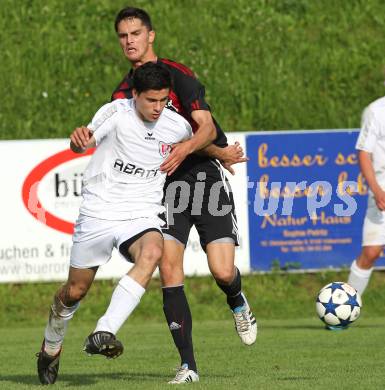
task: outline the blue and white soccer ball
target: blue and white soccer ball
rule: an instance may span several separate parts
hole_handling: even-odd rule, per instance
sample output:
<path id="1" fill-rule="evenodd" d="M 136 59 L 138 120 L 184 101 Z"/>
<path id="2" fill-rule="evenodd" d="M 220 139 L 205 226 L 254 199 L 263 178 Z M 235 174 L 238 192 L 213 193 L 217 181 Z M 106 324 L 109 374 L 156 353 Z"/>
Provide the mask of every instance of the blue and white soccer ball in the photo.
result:
<path id="1" fill-rule="evenodd" d="M 319 317 L 326 325 L 335 329 L 344 328 L 356 320 L 357 320 L 360 315 L 362 304 L 361 296 L 353 287 L 346 283 L 342 282 L 332 282 L 323 287 L 318 294 L 316 301 L 316 310 Z"/>

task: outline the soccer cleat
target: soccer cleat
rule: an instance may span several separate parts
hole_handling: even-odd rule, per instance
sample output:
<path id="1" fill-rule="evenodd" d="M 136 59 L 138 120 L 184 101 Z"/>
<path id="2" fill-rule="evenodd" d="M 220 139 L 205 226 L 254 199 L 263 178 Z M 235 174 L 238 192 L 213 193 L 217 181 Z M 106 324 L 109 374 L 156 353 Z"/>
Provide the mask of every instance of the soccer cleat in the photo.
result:
<path id="1" fill-rule="evenodd" d="M 112 333 L 103 331 L 99 331 L 89 335 L 85 341 L 83 350 L 89 355 L 100 354 L 109 358 L 116 358 L 122 354 L 124 349 L 122 344 Z"/>
<path id="2" fill-rule="evenodd" d="M 182 366 L 177 369 L 177 371 L 176 375 L 174 379 L 168 382 L 168 384 L 181 384 L 193 382 L 198 382 L 199 378 L 198 374 L 194 371 L 189 369 L 187 364 L 183 364 Z"/>
<path id="3" fill-rule="evenodd" d="M 36 356 L 38 358 L 37 363 L 38 376 L 40 381 L 42 385 L 54 384 L 57 378 L 59 369 L 59 363 L 61 350 L 54 356 L 47 354 L 44 350 L 44 341 L 40 352 L 37 353 Z"/>
<path id="4" fill-rule="evenodd" d="M 232 311 L 236 330 L 243 343 L 247 345 L 251 345 L 255 343 L 257 334 L 257 325 L 256 320 L 248 304 L 246 299 L 242 293 L 245 303 L 243 306 L 236 308 Z"/>

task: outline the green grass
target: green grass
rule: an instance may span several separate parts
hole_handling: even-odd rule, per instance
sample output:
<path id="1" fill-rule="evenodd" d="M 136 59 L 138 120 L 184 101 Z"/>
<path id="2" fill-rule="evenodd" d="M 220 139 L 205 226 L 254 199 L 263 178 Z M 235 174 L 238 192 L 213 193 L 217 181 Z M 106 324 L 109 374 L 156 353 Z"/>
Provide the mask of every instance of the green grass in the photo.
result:
<path id="1" fill-rule="evenodd" d="M 341 332 L 325 331 L 318 319 L 275 320 L 260 319 L 257 343 L 251 347 L 242 346 L 229 320 L 207 321 L 196 321 L 194 328 L 195 349 L 201 381 L 193 385 L 193 389 L 222 389 L 226 388 L 245 389 L 326 389 L 330 388 L 355 389 L 383 389 L 383 362 L 385 358 L 385 351 L 382 347 L 385 334 L 385 317 L 370 319 L 365 316 L 349 329 Z M 83 340 L 92 328 L 91 324 L 71 326 L 68 332 L 61 361 L 60 377 L 54 388 L 131 389 L 165 389 L 170 387 L 165 383 L 173 376 L 172 368 L 179 363 L 167 329 L 163 324 L 145 322 L 140 324 L 124 326 L 119 335 L 125 346 L 125 352 L 120 358 L 110 361 L 98 356 L 88 357 L 81 352 Z M 38 350 L 43 331 L 42 327 L 31 326 L 25 328 L 17 327 L 11 331 L 7 328 L 0 329 L 2 336 L 0 346 L 0 364 L 2 371 L 0 378 L 0 388 L 21 390 L 38 388 L 34 353 Z"/>
<path id="2" fill-rule="evenodd" d="M 318 291 L 326 284 L 332 281 L 347 280 L 347 271 L 339 272 L 330 271 L 313 274 L 274 273 L 265 275 L 247 275 L 242 278 L 242 286 L 257 316 L 272 319 L 310 317 L 314 314 L 315 298 Z M 61 283 L 24 283 L 22 284 L 0 284 L 0 302 L 5 302 L 6 310 L 0 311 L 0 327 L 12 326 L 16 323 L 21 326 L 27 326 L 32 323 L 44 326 L 54 293 L 59 287 Z M 225 300 L 224 296 L 211 277 L 202 277 L 186 278 L 185 289 L 190 304 L 194 319 L 198 321 L 217 319 L 224 320 L 228 318 L 227 310 L 224 310 Z M 110 300 L 116 281 L 111 280 L 95 281 L 89 293 L 82 303 L 73 321 L 77 324 L 85 322 L 96 322 L 97 318 L 103 314 Z M 143 321 L 163 322 L 162 299 L 159 279 L 154 279 L 151 283 L 139 306 L 132 316 L 131 321 L 137 324 Z M 385 302 L 385 272 L 374 272 L 369 287 L 364 296 L 364 309 L 369 317 L 385 317 L 385 308 L 377 302 Z"/>
<path id="3" fill-rule="evenodd" d="M 263 275 L 247 275 L 242 278 L 242 286 L 257 317 L 272 319 L 291 319 L 307 317 L 311 319 L 315 314 L 315 298 L 318 291 L 326 284 L 332 281 L 343 281 L 347 279 L 347 271 L 341 272 L 331 272 L 312 274 L 274 273 Z M 0 300 L 2 307 L 0 314 L 0 327 L 27 326 L 32 323 L 41 326 L 45 324 L 52 298 L 60 283 L 27 283 L 23 284 L 0 284 Z M 223 320 L 228 318 L 224 296 L 211 277 L 186 278 L 185 289 L 195 321 L 203 321 L 216 319 Z M 99 316 L 103 314 L 108 304 L 116 281 L 96 281 L 87 296 L 83 301 L 73 320 L 77 325 L 86 322 L 95 323 Z M 149 321 L 154 322 L 163 322 L 162 299 L 159 279 L 154 279 L 138 307 L 133 314 L 131 321 L 136 324 Z M 377 302 L 385 302 L 385 292 L 383 288 L 385 281 L 385 272 L 374 272 L 369 287 L 364 296 L 364 309 L 368 317 L 385 317 L 385 307 Z"/>
<path id="4" fill-rule="evenodd" d="M 186 279 L 186 290 L 192 311 L 194 344 L 201 380 L 194 388 L 221 389 L 226 387 L 252 389 L 323 389 L 327 388 L 360 389 L 383 389 L 383 373 L 385 325 L 384 290 L 385 272 L 375 272 L 364 296 L 361 318 L 348 331 L 336 332 L 326 331 L 315 313 L 315 295 L 321 287 L 330 281 L 347 280 L 347 271 L 312 274 L 273 273 L 264 275 L 243 276 L 243 288 L 258 320 L 259 334 L 256 344 L 252 348 L 243 347 L 234 331 L 230 315 L 221 292 L 210 277 L 190 278 Z M 65 342 L 57 388 L 125 389 L 129 387 L 145 389 L 168 388 L 165 384 L 173 375 L 172 368 L 178 364 L 178 359 L 163 317 L 159 280 L 154 279 L 137 309 L 120 331 L 119 336 L 125 346 L 125 352 L 121 358 L 110 362 L 99 357 L 88 358 L 80 352 L 84 338 L 93 330 L 98 318 L 106 310 L 115 281 L 97 281 L 71 322 Z M 0 285 L 0 300 L 2 307 L 0 314 L 0 389 L 28 389 L 37 387 L 34 352 L 38 350 L 42 339 L 50 303 L 59 283 L 19 284 Z"/>
<path id="5" fill-rule="evenodd" d="M 298 0 L 239 0 L 232 2 L 225 0 L 169 0 L 165 1 L 137 0 L 134 5 L 147 9 L 152 16 L 157 35 L 156 48 L 159 55 L 175 59 L 190 65 L 206 85 L 208 99 L 217 118 L 225 130 L 300 129 L 358 127 L 361 111 L 370 101 L 384 94 L 383 77 L 385 36 L 384 32 L 383 4 L 382 0 L 322 0 L 318 1 Z M 66 0 L 2 0 L 0 10 L 0 40 L 2 68 L 0 75 L 0 87 L 3 92 L 0 104 L 0 139 L 43 138 L 66 137 L 75 126 L 86 123 L 101 104 L 109 100 L 111 92 L 130 67 L 120 52 L 113 28 L 113 21 L 117 12 L 126 2 L 111 0 Z"/>

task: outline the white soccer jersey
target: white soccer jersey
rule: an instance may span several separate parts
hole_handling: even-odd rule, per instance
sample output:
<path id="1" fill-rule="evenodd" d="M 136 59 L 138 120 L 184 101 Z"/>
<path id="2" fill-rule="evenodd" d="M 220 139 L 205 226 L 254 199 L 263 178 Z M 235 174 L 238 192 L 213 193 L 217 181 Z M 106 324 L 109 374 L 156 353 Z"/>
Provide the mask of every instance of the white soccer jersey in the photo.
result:
<path id="1" fill-rule="evenodd" d="M 163 188 L 166 176 L 159 168 L 169 153 L 171 144 L 176 143 L 191 137 L 192 131 L 190 124 L 180 115 L 165 108 L 156 122 L 145 122 L 138 116 L 133 99 L 120 99 L 102 106 L 95 115 L 88 127 L 93 131 L 97 147 L 84 173 L 82 190 L 83 200 L 80 209 L 81 214 L 108 220 L 123 220 L 156 215 L 164 211 L 162 204 Z"/>
<path id="2" fill-rule="evenodd" d="M 371 153 L 373 166 L 378 183 L 385 188 L 385 111 L 385 96 L 371 103 L 364 111 L 362 117 L 361 130 L 356 145 L 356 149 L 365 151 Z"/>

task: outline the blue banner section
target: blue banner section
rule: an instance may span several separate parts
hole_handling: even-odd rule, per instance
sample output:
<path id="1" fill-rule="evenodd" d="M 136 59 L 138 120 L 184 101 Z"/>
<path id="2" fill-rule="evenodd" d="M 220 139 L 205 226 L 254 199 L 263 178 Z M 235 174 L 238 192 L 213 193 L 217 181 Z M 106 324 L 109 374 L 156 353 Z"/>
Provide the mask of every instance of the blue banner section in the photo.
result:
<path id="1" fill-rule="evenodd" d="M 248 182 L 250 257 L 252 270 L 293 269 L 314 270 L 318 269 L 348 267 L 361 251 L 362 225 L 366 210 L 368 188 L 360 172 L 355 147 L 358 131 L 332 131 L 290 132 L 273 132 L 249 135 L 246 138 L 247 155 L 250 159 L 247 166 Z M 385 266 L 385 259 L 377 261 L 377 266 Z"/>

